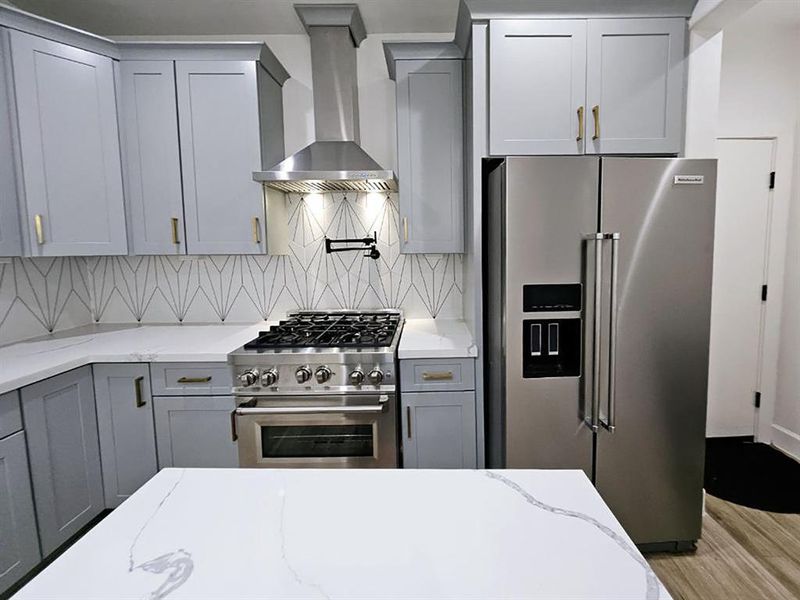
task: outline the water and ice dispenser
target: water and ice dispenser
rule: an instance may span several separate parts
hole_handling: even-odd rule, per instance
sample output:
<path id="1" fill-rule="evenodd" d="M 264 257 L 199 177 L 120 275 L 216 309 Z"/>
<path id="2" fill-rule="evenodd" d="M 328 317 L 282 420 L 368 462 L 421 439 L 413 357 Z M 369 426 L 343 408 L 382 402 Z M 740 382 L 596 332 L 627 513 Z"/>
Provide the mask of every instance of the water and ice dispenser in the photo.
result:
<path id="1" fill-rule="evenodd" d="M 581 318 L 557 318 L 526 319 L 522 321 L 523 378 L 576 377 L 581 374 L 581 345 L 582 335 Z M 580 284 L 540 284 L 523 286 L 523 312 L 556 313 L 561 312 L 576 313 L 581 311 L 582 291 Z"/>

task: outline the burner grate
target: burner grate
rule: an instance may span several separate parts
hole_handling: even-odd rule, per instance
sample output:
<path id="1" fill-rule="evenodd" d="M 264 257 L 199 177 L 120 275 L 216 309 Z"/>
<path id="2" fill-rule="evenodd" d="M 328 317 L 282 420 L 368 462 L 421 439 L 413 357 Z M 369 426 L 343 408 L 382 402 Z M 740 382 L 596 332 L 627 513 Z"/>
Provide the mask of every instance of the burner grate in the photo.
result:
<path id="1" fill-rule="evenodd" d="M 354 348 L 385 347 L 391 344 L 401 320 L 399 314 L 382 312 L 338 312 L 334 313 L 314 312 L 298 312 L 266 331 L 260 332 L 259 336 L 244 346 L 245 350 L 260 350 L 290 348 Z"/>

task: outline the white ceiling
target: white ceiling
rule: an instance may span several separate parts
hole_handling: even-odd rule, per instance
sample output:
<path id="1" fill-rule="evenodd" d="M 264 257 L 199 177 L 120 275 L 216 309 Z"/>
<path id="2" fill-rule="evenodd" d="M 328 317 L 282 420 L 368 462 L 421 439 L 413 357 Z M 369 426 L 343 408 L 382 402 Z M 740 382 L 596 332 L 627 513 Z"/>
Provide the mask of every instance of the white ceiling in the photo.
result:
<path id="1" fill-rule="evenodd" d="M 13 4 L 24 10 L 101 35 L 112 36 L 145 35 L 235 35 L 303 33 L 303 29 L 292 6 L 299 0 L 10 0 Z M 368 33 L 401 33 L 454 32 L 459 0 L 358 0 Z M 305 0 L 309 3 L 343 3 L 347 0 Z"/>

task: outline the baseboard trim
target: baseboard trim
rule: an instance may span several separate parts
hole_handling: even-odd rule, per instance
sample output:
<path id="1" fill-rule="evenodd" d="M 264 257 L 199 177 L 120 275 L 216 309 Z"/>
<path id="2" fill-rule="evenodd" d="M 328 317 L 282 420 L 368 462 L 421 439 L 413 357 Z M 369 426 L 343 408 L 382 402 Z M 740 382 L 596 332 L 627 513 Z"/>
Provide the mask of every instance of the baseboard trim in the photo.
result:
<path id="1" fill-rule="evenodd" d="M 772 424 L 772 443 L 775 447 L 800 462 L 800 435 L 785 428 L 778 425 Z"/>

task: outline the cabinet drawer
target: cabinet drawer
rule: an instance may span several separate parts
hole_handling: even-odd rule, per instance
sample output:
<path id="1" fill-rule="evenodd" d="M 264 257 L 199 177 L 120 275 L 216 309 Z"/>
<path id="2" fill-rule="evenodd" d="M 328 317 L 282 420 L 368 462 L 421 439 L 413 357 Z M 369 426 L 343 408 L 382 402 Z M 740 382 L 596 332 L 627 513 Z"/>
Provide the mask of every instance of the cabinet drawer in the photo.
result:
<path id="1" fill-rule="evenodd" d="M 11 392 L 0 395 L 0 438 L 3 438 L 16 432 L 22 430 L 22 423 L 21 412 L 18 393 L 16 390 Z"/>
<path id="2" fill-rule="evenodd" d="M 230 394 L 232 389 L 232 377 L 230 367 L 225 363 L 156 363 L 151 365 L 152 395 L 211 395 Z"/>
<path id="3" fill-rule="evenodd" d="M 469 358 L 465 359 L 440 359 L 400 360 L 401 388 L 403 392 L 424 391 L 444 391 L 473 390 L 475 386 L 474 379 L 474 359 Z"/>

